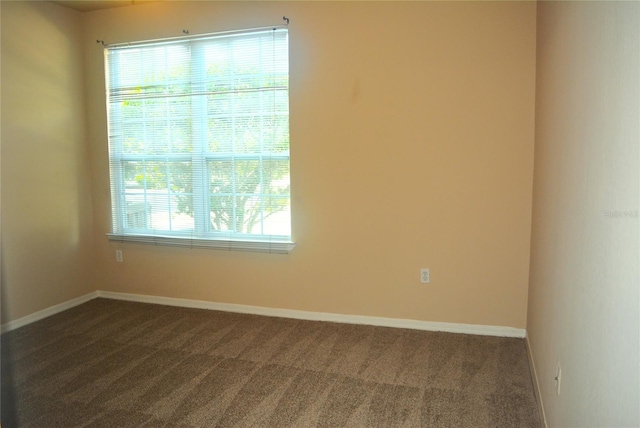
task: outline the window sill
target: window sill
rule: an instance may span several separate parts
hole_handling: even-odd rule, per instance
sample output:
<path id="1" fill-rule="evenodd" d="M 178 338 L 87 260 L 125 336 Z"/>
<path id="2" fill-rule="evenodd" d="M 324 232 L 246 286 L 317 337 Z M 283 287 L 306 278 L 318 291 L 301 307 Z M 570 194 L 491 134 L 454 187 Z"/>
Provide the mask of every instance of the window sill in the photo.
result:
<path id="1" fill-rule="evenodd" d="M 189 248 L 212 249 L 232 251 L 260 252 L 282 254 L 287 254 L 295 247 L 296 243 L 285 241 L 248 241 L 198 238 L 156 235 L 134 235 L 109 233 L 107 235 L 110 241 L 119 242 L 125 242 L 163 246 L 168 246 Z"/>

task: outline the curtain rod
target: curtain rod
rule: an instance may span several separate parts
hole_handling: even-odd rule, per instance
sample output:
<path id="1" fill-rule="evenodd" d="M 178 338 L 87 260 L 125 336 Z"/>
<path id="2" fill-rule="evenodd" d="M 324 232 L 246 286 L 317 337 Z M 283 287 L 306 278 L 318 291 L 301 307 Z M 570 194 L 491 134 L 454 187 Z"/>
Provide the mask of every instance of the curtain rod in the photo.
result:
<path id="1" fill-rule="evenodd" d="M 211 36 L 224 36 L 249 32 L 254 32 L 272 30 L 287 28 L 290 20 L 285 16 L 281 17 L 287 23 L 279 25 L 238 30 L 232 30 L 219 32 L 199 34 L 190 35 L 188 28 L 181 31 L 186 35 L 184 36 L 179 36 L 132 42 L 125 42 L 109 44 L 100 39 L 96 40 L 96 43 L 100 44 L 105 48 L 111 48 L 124 47 L 148 44 L 151 43 L 166 42 L 196 39 Z"/>

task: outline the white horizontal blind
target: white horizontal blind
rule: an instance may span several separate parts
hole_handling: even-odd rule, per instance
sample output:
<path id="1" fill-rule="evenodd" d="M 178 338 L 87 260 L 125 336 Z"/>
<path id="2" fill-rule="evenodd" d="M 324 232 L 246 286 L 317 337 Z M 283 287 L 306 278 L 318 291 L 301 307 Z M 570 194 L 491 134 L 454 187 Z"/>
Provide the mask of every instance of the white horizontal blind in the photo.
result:
<path id="1" fill-rule="evenodd" d="M 156 243 L 177 242 L 168 238 L 181 238 L 204 247 L 203 240 L 266 242 L 291 242 L 288 95 L 288 34 L 286 28 L 145 43 L 106 48 L 106 60 L 110 164 L 113 222 L 112 236 L 134 237 L 140 243 L 157 237 Z"/>

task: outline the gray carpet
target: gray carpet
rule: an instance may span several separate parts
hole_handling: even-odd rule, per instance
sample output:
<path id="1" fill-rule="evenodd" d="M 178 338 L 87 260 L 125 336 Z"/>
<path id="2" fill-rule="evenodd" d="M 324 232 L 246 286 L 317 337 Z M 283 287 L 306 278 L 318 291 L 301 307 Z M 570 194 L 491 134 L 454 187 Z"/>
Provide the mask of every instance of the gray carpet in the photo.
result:
<path id="1" fill-rule="evenodd" d="M 400 427 L 540 427 L 524 341 L 520 339 L 431 332 L 267 317 L 98 299 L 2 335 L 2 427 L 231 427 Z"/>

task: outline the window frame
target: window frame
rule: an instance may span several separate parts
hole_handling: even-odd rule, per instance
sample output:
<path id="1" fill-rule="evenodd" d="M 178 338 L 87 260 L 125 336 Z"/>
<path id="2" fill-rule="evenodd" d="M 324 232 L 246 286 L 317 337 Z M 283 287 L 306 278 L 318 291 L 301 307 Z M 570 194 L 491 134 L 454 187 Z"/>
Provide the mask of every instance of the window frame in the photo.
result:
<path id="1" fill-rule="evenodd" d="M 284 160 L 288 161 L 289 177 L 290 181 L 290 146 L 284 152 L 265 155 L 263 151 L 240 154 L 236 152 L 217 153 L 209 150 L 207 137 L 191 137 L 193 148 L 191 153 L 125 154 L 122 143 L 112 143 L 111 135 L 124 125 L 124 119 L 113 119 L 112 115 L 121 114 L 121 108 L 112 106 L 109 90 L 111 80 L 110 67 L 107 60 L 110 49 L 125 46 L 120 45 L 105 45 L 105 78 L 107 86 L 106 102 L 108 115 L 107 120 L 109 132 L 109 161 L 112 215 L 112 230 L 107 235 L 110 241 L 170 246 L 279 253 L 289 253 L 295 246 L 291 233 L 287 235 L 254 234 L 212 230 L 210 226 L 211 208 L 211 194 L 209 176 L 210 163 L 216 161 L 229 161 L 232 166 L 239 161 L 251 160 L 260 162 Z M 129 227 L 127 217 L 128 213 L 127 188 L 125 169 L 126 162 L 140 162 L 144 165 L 151 161 L 162 161 L 168 173 L 171 162 L 190 162 L 194 184 L 192 189 L 194 230 L 169 230 Z M 256 29 L 140 42 L 133 44 L 127 42 L 126 47 L 138 45 L 152 46 L 157 42 L 159 46 L 164 40 L 189 41 L 192 49 L 190 55 L 191 77 L 205 69 L 204 46 L 209 38 L 217 37 L 250 35 L 259 31 L 285 29 L 287 27 L 270 27 L 263 29 Z M 193 119 L 191 129 L 193 133 L 207 132 L 208 121 L 211 117 L 202 106 L 198 110 L 190 106 L 189 120 Z M 250 193 L 260 197 L 261 202 L 268 196 L 263 189 L 264 166 L 260 165 L 260 194 Z M 286 101 L 287 133 L 289 129 L 289 70 L 287 66 Z M 192 91 L 185 95 L 191 102 L 206 103 L 206 97 L 194 97 Z M 291 204 L 291 187 L 288 192 L 289 227 L 292 227 Z M 166 195 L 170 207 L 173 192 L 167 185 Z M 142 192 L 143 204 L 147 204 L 147 187 Z M 234 189 L 230 196 L 234 198 L 242 194 Z M 271 116 L 261 109 L 259 117 Z M 264 221 L 264 208 L 261 208 L 261 221 Z M 288 34 L 287 30 L 287 61 L 288 65 Z M 145 208 L 145 217 L 151 213 Z M 261 87 L 258 91 L 266 91 L 265 87 Z M 172 208 L 166 208 L 170 214 Z M 201 185 L 195 185 L 198 180 Z"/>

